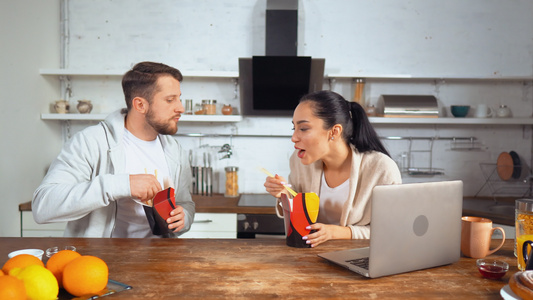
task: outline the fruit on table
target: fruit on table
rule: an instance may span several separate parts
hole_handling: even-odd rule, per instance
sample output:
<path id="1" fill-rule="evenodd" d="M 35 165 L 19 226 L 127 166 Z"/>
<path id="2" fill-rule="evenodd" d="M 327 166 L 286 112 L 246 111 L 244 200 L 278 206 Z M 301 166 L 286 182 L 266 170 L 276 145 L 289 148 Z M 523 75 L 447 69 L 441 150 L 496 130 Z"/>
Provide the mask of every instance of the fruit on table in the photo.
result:
<path id="1" fill-rule="evenodd" d="M 0 271 L 0 286 L 0 299 L 19 300 L 26 300 L 27 297 L 24 282 L 16 277 L 7 275 L 1 276 L 4 274 Z"/>
<path id="2" fill-rule="evenodd" d="M 88 255 L 84 255 L 74 259 L 65 266 L 63 270 L 63 286 L 67 292 L 75 296 L 79 296 L 98 293 L 107 286 L 108 278 L 108 266 L 103 260 L 97 257 Z"/>
<path id="3" fill-rule="evenodd" d="M 44 265 L 42 261 L 38 258 L 32 255 L 28 254 L 21 254 L 11 258 L 6 262 L 2 268 L 2 270 L 5 274 L 9 274 L 9 271 L 14 268 L 23 268 L 32 265 L 38 265 L 44 267 Z"/>
<path id="4" fill-rule="evenodd" d="M 14 276 L 24 282 L 27 298 L 33 300 L 41 300 L 56 299 L 59 292 L 58 282 L 52 272 L 40 265 L 32 265 L 22 268 L 13 268 L 9 273 L 10 276 Z"/>
<path id="5" fill-rule="evenodd" d="M 62 281 L 64 268 L 68 263 L 81 256 L 81 254 L 75 251 L 69 250 L 61 250 L 51 256 L 49 260 L 47 261 L 46 268 L 51 271 L 58 281 L 59 287 L 63 287 Z"/>

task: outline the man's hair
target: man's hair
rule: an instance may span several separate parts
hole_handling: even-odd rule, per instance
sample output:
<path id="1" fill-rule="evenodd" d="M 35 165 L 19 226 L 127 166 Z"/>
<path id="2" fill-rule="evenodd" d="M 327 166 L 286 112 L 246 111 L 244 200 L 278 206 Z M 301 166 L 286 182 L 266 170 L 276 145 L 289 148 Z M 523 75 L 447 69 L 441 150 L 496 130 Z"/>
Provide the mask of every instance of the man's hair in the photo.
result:
<path id="1" fill-rule="evenodd" d="M 132 100 L 136 97 L 141 97 L 151 102 L 153 96 L 156 91 L 157 86 L 156 83 L 157 79 L 161 76 L 171 76 L 181 82 L 183 79 L 181 72 L 177 69 L 161 63 L 151 62 L 139 62 L 132 69 L 125 73 L 122 80 L 122 86 L 128 111 L 130 111 L 132 107 Z"/>

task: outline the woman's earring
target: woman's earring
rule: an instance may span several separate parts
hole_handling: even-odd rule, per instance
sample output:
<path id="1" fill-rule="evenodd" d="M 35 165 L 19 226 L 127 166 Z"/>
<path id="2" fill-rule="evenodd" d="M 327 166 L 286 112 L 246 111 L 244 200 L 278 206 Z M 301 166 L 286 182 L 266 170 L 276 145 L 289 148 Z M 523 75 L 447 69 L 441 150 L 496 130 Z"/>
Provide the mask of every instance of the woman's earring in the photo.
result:
<path id="1" fill-rule="evenodd" d="M 334 140 L 334 137 L 331 137 L 331 140 Z"/>

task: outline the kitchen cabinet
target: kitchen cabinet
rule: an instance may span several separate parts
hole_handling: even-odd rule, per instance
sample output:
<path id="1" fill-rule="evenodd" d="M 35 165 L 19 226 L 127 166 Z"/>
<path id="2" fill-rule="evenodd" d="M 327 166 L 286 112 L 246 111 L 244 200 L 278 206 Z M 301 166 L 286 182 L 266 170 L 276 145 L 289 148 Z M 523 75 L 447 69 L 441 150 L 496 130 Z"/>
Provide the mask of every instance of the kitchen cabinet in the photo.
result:
<path id="1" fill-rule="evenodd" d="M 227 238 L 232 239 L 237 238 L 237 213 L 196 213 L 190 230 L 179 237 L 184 238 Z"/>
<path id="2" fill-rule="evenodd" d="M 62 237 L 66 226 L 66 222 L 56 223 L 43 224 L 39 224 L 34 221 L 33 216 L 31 211 L 21 211 L 21 237 Z"/>
<path id="3" fill-rule="evenodd" d="M 180 236 L 182 238 L 237 238 L 237 213 L 196 213 L 190 231 Z M 21 237 L 62 237 L 66 226 L 66 222 L 45 224 L 37 224 L 34 220 L 31 211 L 21 211 L 21 223 L 22 227 L 21 232 Z"/>

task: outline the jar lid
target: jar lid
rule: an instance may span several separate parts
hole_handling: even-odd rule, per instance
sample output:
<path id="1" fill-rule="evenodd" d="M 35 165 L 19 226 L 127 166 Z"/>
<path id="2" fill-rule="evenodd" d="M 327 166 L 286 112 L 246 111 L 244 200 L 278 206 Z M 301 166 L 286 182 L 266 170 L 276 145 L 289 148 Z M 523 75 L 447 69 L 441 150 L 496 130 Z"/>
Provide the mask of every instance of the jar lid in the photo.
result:
<path id="1" fill-rule="evenodd" d="M 533 199 L 518 199 L 516 200 L 515 201 L 515 206 L 517 210 L 527 212 L 533 212 Z"/>
<path id="2" fill-rule="evenodd" d="M 225 167 L 225 171 L 227 172 L 231 172 L 238 171 L 238 167 L 234 166 L 227 166 L 229 167 Z"/>
<path id="3" fill-rule="evenodd" d="M 202 104 L 211 104 L 212 103 L 211 100 L 207 99 L 203 99 L 202 102 Z"/>

